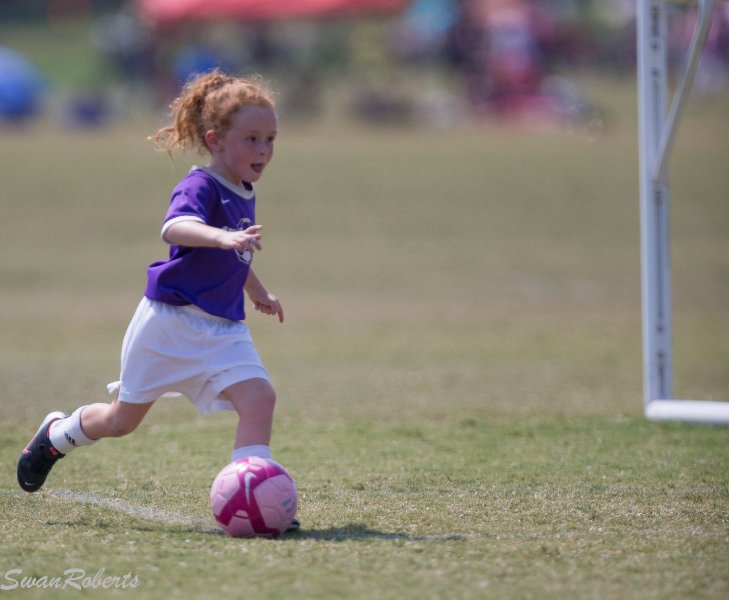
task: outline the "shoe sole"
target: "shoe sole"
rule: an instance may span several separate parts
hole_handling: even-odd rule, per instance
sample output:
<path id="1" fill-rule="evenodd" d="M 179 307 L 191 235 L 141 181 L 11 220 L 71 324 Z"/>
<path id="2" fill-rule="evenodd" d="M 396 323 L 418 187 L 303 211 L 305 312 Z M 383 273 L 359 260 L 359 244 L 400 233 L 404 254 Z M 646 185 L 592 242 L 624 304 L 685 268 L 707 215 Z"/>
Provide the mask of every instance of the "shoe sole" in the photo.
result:
<path id="1" fill-rule="evenodd" d="M 21 453 L 21 460 L 24 455 L 29 453 L 28 449 L 36 438 L 54 421 L 60 419 L 65 418 L 69 415 L 60 411 L 54 411 L 46 416 L 35 434 L 30 440 Z M 20 461 L 19 459 L 17 469 L 17 477 L 20 487 L 25 491 L 31 493 L 36 491 L 41 488 L 44 482 L 39 485 L 30 482 L 26 482 L 20 471 Z"/>

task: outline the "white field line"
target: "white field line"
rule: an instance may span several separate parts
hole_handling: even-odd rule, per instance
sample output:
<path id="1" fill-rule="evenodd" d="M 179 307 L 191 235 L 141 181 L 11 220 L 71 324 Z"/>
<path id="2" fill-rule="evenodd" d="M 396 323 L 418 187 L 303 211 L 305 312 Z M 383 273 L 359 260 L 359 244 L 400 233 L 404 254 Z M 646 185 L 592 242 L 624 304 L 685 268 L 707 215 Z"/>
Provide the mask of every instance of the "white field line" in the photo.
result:
<path id="1" fill-rule="evenodd" d="M 63 501 L 86 504 L 103 507 L 141 519 L 171 525 L 180 525 L 192 527 L 205 533 L 223 534 L 222 530 L 209 526 L 209 524 L 185 515 L 163 510 L 153 506 L 136 505 L 120 499 L 107 497 L 88 492 L 79 492 L 61 488 L 54 490 L 48 490 L 48 495 Z"/>
<path id="2" fill-rule="evenodd" d="M 198 519 L 150 506 L 137 505 L 117 498 L 111 498 L 89 492 L 81 492 L 60 488 L 43 492 L 57 500 L 103 507 L 134 517 L 167 525 L 180 525 L 194 528 L 195 531 L 208 534 L 225 535 L 222 530 Z M 372 531 L 348 531 L 346 529 L 340 532 L 334 531 L 319 532 L 315 531 L 305 532 L 315 539 L 328 540 L 374 538 L 388 540 L 433 541 L 455 541 L 469 539 L 481 539 L 483 535 L 461 534 L 413 535 L 401 533 L 387 533 Z"/>
<path id="3" fill-rule="evenodd" d="M 332 530 L 304 530 L 302 535 L 295 538 L 327 541 L 367 539 L 398 540 L 428 542 L 466 541 L 492 539 L 496 541 L 503 540 L 553 540 L 577 538 L 586 536 L 609 537 L 615 534 L 614 529 L 591 527 L 588 532 L 581 530 L 530 530 L 509 532 L 481 533 L 425 534 L 389 533 L 355 529 L 350 531 L 344 528 L 340 531 Z M 61 488 L 53 490 L 44 490 L 44 494 L 58 500 L 104 507 L 134 517 L 167 525 L 179 525 L 193 528 L 196 532 L 208 534 L 224 535 L 223 531 L 209 522 L 150 506 L 137 505 L 117 498 L 111 498 L 89 492 L 79 492 Z M 680 536 L 687 535 L 704 538 L 708 536 L 724 535 L 724 531 L 709 531 L 699 527 L 685 527 L 672 530 L 670 534 Z M 667 534 L 663 529 L 642 529 L 634 531 L 636 535 L 647 537 Z M 620 528 L 620 535 L 633 530 Z"/>

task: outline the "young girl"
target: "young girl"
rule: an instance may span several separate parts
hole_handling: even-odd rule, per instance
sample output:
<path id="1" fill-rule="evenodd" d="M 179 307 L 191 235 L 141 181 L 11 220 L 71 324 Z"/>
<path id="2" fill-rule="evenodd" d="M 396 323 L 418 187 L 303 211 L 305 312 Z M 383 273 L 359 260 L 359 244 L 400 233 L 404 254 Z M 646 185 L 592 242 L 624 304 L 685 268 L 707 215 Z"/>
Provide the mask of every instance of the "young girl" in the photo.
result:
<path id="1" fill-rule="evenodd" d="M 109 404 L 100 403 L 79 407 L 70 416 L 61 412 L 51 412 L 21 454 L 17 470 L 19 484 L 27 493 L 40 489 L 54 463 L 76 447 L 93 444 L 101 438 L 125 436 L 135 430 L 159 396 L 184 394 L 203 414 L 219 410 L 235 410 L 239 417 L 231 460 L 252 456 L 269 457 L 275 393 L 244 323 L 244 289 L 254 309 L 285 320 L 281 302 L 266 288 L 250 266 L 254 252 L 261 249 L 261 226 L 255 223 L 255 184 L 272 157 L 278 123 L 272 97 L 262 84 L 214 71 L 191 80 L 172 104 L 173 124 L 156 132 L 155 141 L 169 152 L 194 146 L 207 151 L 211 156 L 209 167 L 194 167 L 174 189 L 161 232 L 162 239 L 170 245 L 169 259 L 149 265 L 146 290 L 123 340 L 120 381 L 109 385 L 109 391 L 117 397 Z"/>

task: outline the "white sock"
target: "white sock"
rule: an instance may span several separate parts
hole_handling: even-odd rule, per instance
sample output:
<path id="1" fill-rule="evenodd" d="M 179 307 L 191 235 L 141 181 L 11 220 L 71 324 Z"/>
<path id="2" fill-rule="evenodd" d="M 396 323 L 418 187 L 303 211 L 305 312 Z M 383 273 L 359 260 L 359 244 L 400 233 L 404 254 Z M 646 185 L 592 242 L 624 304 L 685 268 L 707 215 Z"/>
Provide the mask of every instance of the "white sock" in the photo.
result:
<path id="1" fill-rule="evenodd" d="M 50 426 L 49 437 L 52 444 L 61 454 L 66 454 L 78 446 L 89 445 L 93 444 L 98 440 L 93 440 L 87 437 L 83 431 L 81 425 L 81 413 L 86 406 L 82 406 L 75 410 L 69 417 L 56 421 Z"/>
<path id="2" fill-rule="evenodd" d="M 265 445 L 251 445 L 240 447 L 234 450 L 231 455 L 231 462 L 234 462 L 243 458 L 252 457 L 271 458 L 271 451 L 269 446 Z"/>

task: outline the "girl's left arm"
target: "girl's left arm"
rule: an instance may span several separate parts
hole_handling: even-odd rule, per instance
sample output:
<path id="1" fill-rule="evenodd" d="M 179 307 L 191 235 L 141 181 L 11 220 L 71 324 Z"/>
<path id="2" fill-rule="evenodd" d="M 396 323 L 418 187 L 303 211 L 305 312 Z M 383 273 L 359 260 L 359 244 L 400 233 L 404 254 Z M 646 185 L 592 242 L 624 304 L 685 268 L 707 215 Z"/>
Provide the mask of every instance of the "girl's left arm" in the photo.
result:
<path id="1" fill-rule="evenodd" d="M 277 297 L 270 293 L 252 269 L 250 269 L 244 288 L 254 305 L 255 309 L 260 311 L 265 314 L 278 316 L 279 322 L 284 323 L 284 313 L 280 302 Z"/>

